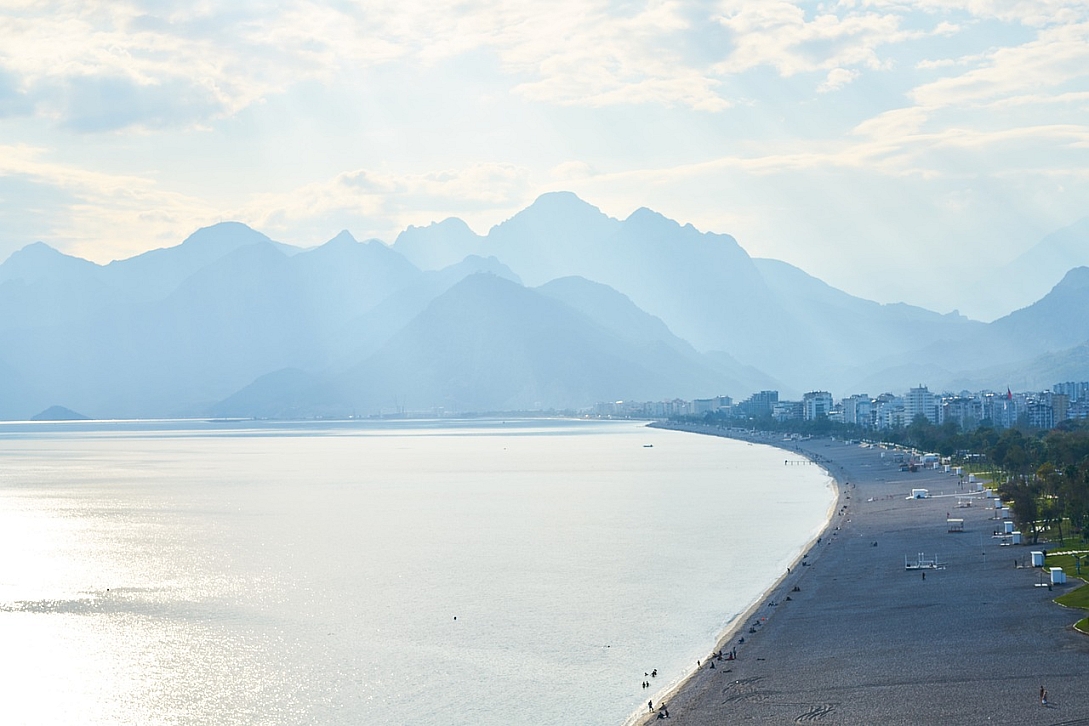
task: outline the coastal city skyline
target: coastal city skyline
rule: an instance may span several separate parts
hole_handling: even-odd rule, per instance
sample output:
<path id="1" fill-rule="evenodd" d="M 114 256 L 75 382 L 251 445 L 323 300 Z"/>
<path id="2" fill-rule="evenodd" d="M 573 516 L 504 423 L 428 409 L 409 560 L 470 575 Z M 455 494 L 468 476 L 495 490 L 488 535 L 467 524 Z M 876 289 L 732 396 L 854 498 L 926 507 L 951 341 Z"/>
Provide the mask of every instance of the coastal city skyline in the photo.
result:
<path id="1" fill-rule="evenodd" d="M 990 320 L 1040 296 L 1059 279 L 1053 274 L 1024 302 L 947 283 L 948 272 L 980 278 L 999 272 L 1046 236 L 1080 222 L 1089 211 L 1086 105 L 1089 94 L 1089 11 L 1083 2 L 745 3 L 728 0 L 715 3 L 469 3 L 452 6 L 291 2 L 274 6 L 225 4 L 47 3 L 0 10 L 6 52 L 0 55 L 0 177 L 2 181 L 0 260 L 35 240 L 101 263 L 176 244 L 198 227 L 226 220 L 242 221 L 281 242 L 314 247 L 343 229 L 390 242 L 404 229 L 457 215 L 481 235 L 547 191 L 571 190 L 621 220 L 643 205 L 704 231 L 732 234 L 751 255 L 785 260 L 850 293 L 881 302 L 905 302 Z"/>
<path id="2" fill-rule="evenodd" d="M 778 390 L 762 390 L 738 400 L 726 395 L 687 400 L 678 398 L 655 401 L 625 401 L 599 402 L 591 409 L 594 415 L 605 417 L 650 418 L 657 419 L 710 417 L 722 421 L 756 422 L 773 420 L 779 423 L 828 421 L 876 431 L 905 428 L 921 416 L 934 426 L 952 422 L 958 430 L 971 430 L 983 425 L 1002 430 L 1020 426 L 1028 429 L 1047 430 L 1066 422 L 1089 420 L 1089 381 L 1055 383 L 1049 390 L 1019 391 L 969 390 L 936 392 L 921 384 L 901 392 L 883 392 L 875 396 L 859 393 L 838 397 L 827 391 L 808 391 L 796 401 L 781 397 Z"/>

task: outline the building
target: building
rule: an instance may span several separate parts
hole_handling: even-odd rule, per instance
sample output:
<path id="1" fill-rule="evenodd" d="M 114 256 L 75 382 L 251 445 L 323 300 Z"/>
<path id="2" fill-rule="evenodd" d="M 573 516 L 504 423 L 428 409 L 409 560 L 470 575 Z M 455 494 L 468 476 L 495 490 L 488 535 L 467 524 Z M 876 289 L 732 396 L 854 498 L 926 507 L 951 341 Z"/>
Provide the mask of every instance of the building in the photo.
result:
<path id="1" fill-rule="evenodd" d="M 981 401 L 975 396 L 961 394 L 961 395 L 941 397 L 939 422 L 953 421 L 961 430 L 969 431 L 978 428 L 979 424 L 983 417 Z"/>
<path id="2" fill-rule="evenodd" d="M 1054 424 L 1056 425 L 1069 417 L 1070 400 L 1068 395 L 1063 393 L 1053 393 L 1050 395 L 1051 405 L 1054 416 Z"/>
<path id="3" fill-rule="evenodd" d="M 1040 429 L 1052 429 L 1055 424 L 1055 418 L 1050 399 L 1051 392 L 1041 394 L 1033 394 L 1027 397 L 1023 409 L 1023 415 L 1028 426 Z"/>
<path id="4" fill-rule="evenodd" d="M 804 415 L 802 402 L 798 401 L 780 401 L 773 405 L 772 417 L 779 422 L 790 420 L 802 420 Z"/>
<path id="5" fill-rule="evenodd" d="M 875 408 L 873 399 L 867 394 L 856 394 L 841 401 L 842 414 L 844 423 L 870 428 L 874 427 L 874 418 Z"/>
<path id="6" fill-rule="evenodd" d="M 919 387 L 911 388 L 904 400 L 905 415 L 908 423 L 913 422 L 917 416 L 922 415 L 932 424 L 939 424 L 939 405 L 935 397 L 926 386 L 920 385 Z"/>
<path id="7" fill-rule="evenodd" d="M 875 411 L 874 415 L 875 427 L 881 429 L 891 429 L 904 427 L 910 422 L 906 417 L 906 411 L 903 398 L 889 393 L 883 393 L 874 400 Z"/>
<path id="8" fill-rule="evenodd" d="M 803 395 L 802 405 L 803 407 L 803 419 L 809 421 L 826 419 L 833 408 L 833 401 L 831 393 L 824 391 L 813 391 Z"/>
<path id="9" fill-rule="evenodd" d="M 732 399 L 728 396 L 719 396 L 714 398 L 704 399 L 694 399 L 689 405 L 689 413 L 692 415 L 703 415 L 709 413 L 717 413 L 724 412 L 729 413 L 732 406 Z"/>
<path id="10" fill-rule="evenodd" d="M 774 404 L 778 402 L 779 398 L 778 391 L 772 390 L 766 390 L 754 394 L 744 401 L 738 404 L 738 408 L 743 415 L 755 418 L 763 418 L 772 416 Z"/>
<path id="11" fill-rule="evenodd" d="M 1074 403 L 1089 400 L 1089 382 L 1066 382 L 1053 384 L 1052 393 L 1067 395 L 1070 403 Z"/>
<path id="12" fill-rule="evenodd" d="M 1019 411 L 1017 399 L 1008 391 L 1002 394 L 987 391 L 981 393 L 981 407 L 983 419 L 989 420 L 994 428 L 999 429 L 1011 428 L 1017 424 Z"/>

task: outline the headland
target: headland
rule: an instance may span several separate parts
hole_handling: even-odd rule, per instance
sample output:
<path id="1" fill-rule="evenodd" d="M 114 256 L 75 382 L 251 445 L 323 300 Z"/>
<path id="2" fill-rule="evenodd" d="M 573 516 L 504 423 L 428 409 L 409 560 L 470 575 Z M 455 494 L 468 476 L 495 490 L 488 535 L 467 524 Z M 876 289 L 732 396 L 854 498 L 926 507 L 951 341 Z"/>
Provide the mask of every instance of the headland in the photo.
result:
<path id="1" fill-rule="evenodd" d="M 746 723 L 902 724 L 997 723 L 1089 725 L 1089 638 L 1071 628 L 1085 614 L 1058 606 L 1051 599 L 1082 584 L 1078 579 L 1050 589 L 1041 569 L 1031 567 L 1030 551 L 1048 546 L 1003 546 L 993 535 L 999 525 L 992 500 L 980 495 L 966 507 L 967 487 L 938 468 L 905 473 L 882 449 L 824 439 L 785 441 L 780 437 L 742 436 L 714 428 L 671 426 L 682 430 L 741 438 L 786 449 L 784 465 L 803 456 L 821 465 L 840 483 L 840 500 L 828 528 L 802 559 L 709 653 L 736 651 L 736 659 L 707 661 L 665 699 L 673 724 Z M 928 499 L 909 499 L 912 489 L 928 489 Z M 950 519 L 963 519 L 963 531 L 950 531 Z M 1048 704 L 1041 704 L 1040 688 L 1048 690 Z M 643 721 L 656 721 L 657 709 Z"/>

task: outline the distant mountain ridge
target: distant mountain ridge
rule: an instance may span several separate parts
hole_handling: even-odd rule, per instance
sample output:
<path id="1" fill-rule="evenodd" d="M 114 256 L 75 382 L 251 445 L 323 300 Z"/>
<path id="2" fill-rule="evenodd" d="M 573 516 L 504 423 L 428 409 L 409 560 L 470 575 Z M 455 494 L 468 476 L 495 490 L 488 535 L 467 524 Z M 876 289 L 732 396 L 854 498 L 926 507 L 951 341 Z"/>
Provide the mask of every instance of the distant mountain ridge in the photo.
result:
<path id="1" fill-rule="evenodd" d="M 312 250 L 283 245 L 237 222 L 200 229 L 180 244 L 100 266 L 37 243 L 13 254 L 0 267 L 0 418 L 25 418 L 57 402 L 97 417 L 200 416 L 204 415 L 289 417 L 365 415 L 406 409 L 457 412 L 535 408 L 580 408 L 604 399 L 743 396 L 770 387 L 789 397 L 820 388 L 844 395 L 917 385 L 1000 388 L 1017 378 L 1043 385 L 1032 370 L 1089 380 L 1089 268 L 1075 268 L 1037 302 L 989 324 L 906 305 L 883 305 L 848 295 L 782 261 L 751 258 L 731 236 L 701 232 L 644 208 L 619 221 L 569 193 L 552 193 L 480 236 L 458 219 L 406 229 L 391 246 L 377 240 L 359 242 L 346 231 Z"/>

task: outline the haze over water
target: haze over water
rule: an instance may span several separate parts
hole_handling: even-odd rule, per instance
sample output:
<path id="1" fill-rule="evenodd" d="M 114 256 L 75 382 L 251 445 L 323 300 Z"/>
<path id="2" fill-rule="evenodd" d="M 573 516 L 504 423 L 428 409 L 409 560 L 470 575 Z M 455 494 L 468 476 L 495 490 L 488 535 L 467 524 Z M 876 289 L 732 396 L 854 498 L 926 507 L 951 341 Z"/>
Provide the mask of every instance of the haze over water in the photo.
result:
<path id="1" fill-rule="evenodd" d="M 0 669 L 6 723 L 371 724 L 617 723 L 705 656 L 721 629 L 770 585 L 821 527 L 833 498 L 827 475 L 815 466 L 783 466 L 783 451 L 717 438 L 649 429 L 631 422 L 534 421 L 321 424 L 178 424 L 0 425 L 0 636 L 7 652 Z M 643 672 L 658 668 L 653 690 L 642 690 Z"/>

